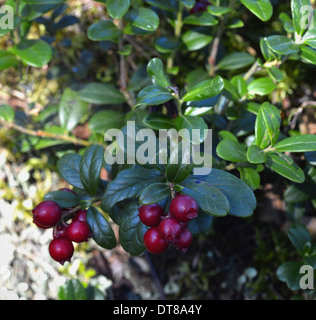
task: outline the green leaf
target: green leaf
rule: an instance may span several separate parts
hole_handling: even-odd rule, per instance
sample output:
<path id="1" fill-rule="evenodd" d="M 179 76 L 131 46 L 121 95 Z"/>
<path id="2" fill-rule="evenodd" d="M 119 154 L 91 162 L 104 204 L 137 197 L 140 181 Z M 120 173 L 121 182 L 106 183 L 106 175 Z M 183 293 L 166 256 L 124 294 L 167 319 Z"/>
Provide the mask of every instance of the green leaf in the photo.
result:
<path id="1" fill-rule="evenodd" d="M 140 220 L 138 214 L 139 203 L 135 201 L 123 202 L 125 203 L 120 204 L 113 209 L 111 216 L 114 221 L 119 225 L 119 235 L 120 243 L 125 251 L 127 251 L 130 255 L 135 256 L 140 255 L 145 249 L 143 238 L 147 228 Z M 120 217 L 116 216 L 119 215 Z"/>
<path id="2" fill-rule="evenodd" d="M 89 122 L 89 128 L 94 132 L 98 133 L 103 134 L 108 130 L 114 128 L 115 128 L 119 129 L 123 127 L 125 123 L 125 115 L 120 112 L 111 110 L 103 110 L 93 115 Z"/>
<path id="3" fill-rule="evenodd" d="M 211 6 L 211 5 L 207 7 L 208 12 L 213 15 L 218 16 L 219 16 L 223 15 L 232 11 L 232 8 L 228 7 L 220 6 Z"/>
<path id="4" fill-rule="evenodd" d="M 81 157 L 79 154 L 67 154 L 60 158 L 57 162 L 57 168 L 59 173 L 64 180 L 73 186 L 83 190 L 83 186 L 81 182 L 79 169 L 80 165 Z"/>
<path id="5" fill-rule="evenodd" d="M 87 294 L 86 290 L 80 281 L 76 279 L 70 279 L 69 281 L 64 284 L 64 285 L 59 287 L 58 295 L 58 299 L 61 300 L 73 300 L 71 301 L 78 300 L 87 300 Z"/>
<path id="6" fill-rule="evenodd" d="M 145 205 L 157 203 L 165 199 L 170 196 L 170 190 L 169 185 L 165 182 L 158 183 L 160 182 L 151 184 L 144 189 L 141 193 L 139 199 L 140 203 Z"/>
<path id="7" fill-rule="evenodd" d="M 261 105 L 258 113 L 255 125 L 255 140 L 257 145 L 262 149 L 267 147 L 271 143 L 273 146 L 277 142 L 279 135 L 279 130 L 281 122 L 281 116 L 279 111 L 276 107 L 266 102 Z"/>
<path id="8" fill-rule="evenodd" d="M 95 41 L 99 41 L 114 40 L 118 38 L 121 33 L 121 32 L 111 21 L 105 20 L 99 20 L 99 21 L 91 25 L 88 29 L 88 30 L 87 34 L 89 39 Z"/>
<path id="9" fill-rule="evenodd" d="M 218 145 L 216 149 L 216 151 L 219 157 L 225 160 L 235 162 L 247 162 L 246 151 L 246 147 L 242 144 L 238 142 L 234 141 L 230 139 L 223 139 Z"/>
<path id="10" fill-rule="evenodd" d="M 295 31 L 292 19 L 291 19 L 287 13 L 283 12 L 281 12 L 279 16 L 279 18 L 281 21 L 283 25 L 284 30 L 289 33 L 293 33 Z"/>
<path id="11" fill-rule="evenodd" d="M 143 190 L 149 185 L 157 182 L 161 182 L 165 180 L 162 172 L 156 169 L 147 169 L 141 166 L 135 166 L 131 168 L 121 171 L 113 181 L 108 184 L 107 189 L 102 199 L 102 208 L 106 211 L 114 207 L 116 203 L 128 199 L 134 198 L 138 198 Z"/>
<path id="12" fill-rule="evenodd" d="M 199 28 L 194 28 L 196 29 L 189 30 L 184 33 L 181 38 L 186 47 L 189 51 L 195 51 L 200 49 L 204 47 L 209 44 L 213 40 L 213 36 L 211 35 L 203 29 Z"/>
<path id="13" fill-rule="evenodd" d="M 312 48 L 302 45 L 300 46 L 301 52 L 300 57 L 302 58 L 303 62 L 306 62 L 311 64 L 316 65 L 316 50 Z"/>
<path id="14" fill-rule="evenodd" d="M 164 103 L 174 98 L 174 95 L 164 88 L 159 86 L 153 86 L 155 85 L 146 87 L 140 91 L 137 97 L 136 104 L 135 103 L 134 109 L 141 105 L 159 105 Z"/>
<path id="15" fill-rule="evenodd" d="M 203 12 L 199 12 L 192 14 L 191 14 L 184 18 L 183 23 L 185 24 L 203 26 L 213 26 L 217 24 L 218 24 L 218 20 L 214 18 L 211 14 L 205 11 Z"/>
<path id="16" fill-rule="evenodd" d="M 245 7 L 249 10 L 261 20 L 264 21 L 268 21 L 271 17 L 273 13 L 273 8 L 269 0 L 241 0 L 241 1 Z"/>
<path id="17" fill-rule="evenodd" d="M 79 99 L 88 103 L 100 105 L 101 104 L 123 104 L 126 100 L 124 96 L 114 85 L 110 84 L 92 82 L 88 84 L 82 89 L 77 93 Z"/>
<path id="18" fill-rule="evenodd" d="M 266 61 L 271 61 L 277 59 L 278 59 L 278 54 L 273 51 L 268 44 L 267 38 L 265 37 L 260 39 L 260 48 L 263 56 Z"/>
<path id="19" fill-rule="evenodd" d="M 2 104 L 4 105 L 0 105 L 0 119 L 2 119 L 6 121 L 7 122 L 13 122 L 14 120 L 15 114 L 15 110 L 10 106 L 6 104 Z"/>
<path id="20" fill-rule="evenodd" d="M 102 146 L 98 145 L 92 145 L 85 151 L 81 159 L 80 164 L 80 178 L 83 186 L 86 192 L 90 195 L 95 195 L 96 193 L 100 178 L 101 169 L 103 165 L 104 161 L 104 150 Z"/>
<path id="21" fill-rule="evenodd" d="M 300 36 L 304 35 L 302 34 L 306 31 L 303 27 L 302 29 L 302 19 L 303 21 L 305 14 L 306 16 L 306 12 L 301 10 L 303 6 L 309 6 L 311 9 L 311 4 L 310 0 L 291 0 L 291 5 L 292 17 L 294 26 L 296 33 Z"/>
<path id="22" fill-rule="evenodd" d="M 219 70 L 234 70 L 243 68 L 250 65 L 254 63 L 255 59 L 256 58 L 248 53 L 242 52 L 235 52 L 226 56 L 222 59 L 220 61 L 217 66 Z"/>
<path id="23" fill-rule="evenodd" d="M 128 10 L 130 6 L 130 0 L 107 0 L 106 5 L 107 3 L 107 9 L 110 15 L 113 19 L 116 19 L 120 18 L 125 15 Z"/>
<path id="24" fill-rule="evenodd" d="M 194 7 L 195 3 L 195 0 L 180 0 L 183 4 L 185 6 L 190 9 Z"/>
<path id="25" fill-rule="evenodd" d="M 87 214 L 87 222 L 89 226 L 93 236 L 92 237 L 95 242 L 100 246 L 106 249 L 113 249 L 117 244 L 116 238 L 114 233 L 109 223 L 105 218 L 96 208 L 92 206 L 88 209 Z"/>
<path id="26" fill-rule="evenodd" d="M 48 200 L 56 202 L 61 208 L 70 208 L 79 205 L 80 200 L 79 196 L 67 191 L 57 190 L 59 191 L 54 191 L 47 194 L 44 197 L 45 200 Z"/>
<path id="27" fill-rule="evenodd" d="M 163 129 L 167 129 L 175 128 L 175 122 L 171 119 L 165 115 L 160 113 L 151 113 L 147 115 L 146 115 L 144 119 L 143 118 L 143 123 L 150 128 L 156 130 Z"/>
<path id="28" fill-rule="evenodd" d="M 284 80 L 284 76 L 281 70 L 278 68 L 274 66 L 273 66 L 269 68 L 268 67 L 268 72 L 271 78 L 273 78 L 274 81 L 279 82 L 283 81 Z"/>
<path id="29" fill-rule="evenodd" d="M 13 53 L 21 59 L 25 63 L 30 66 L 40 68 L 49 63 L 52 58 L 52 51 L 51 47 L 47 42 L 40 40 L 24 40 L 17 44 L 13 48 Z"/>
<path id="30" fill-rule="evenodd" d="M 59 107 L 59 118 L 61 126 L 65 129 L 69 131 L 75 128 L 80 121 L 83 116 L 87 113 L 88 109 L 88 103 L 83 101 L 79 100 L 78 93 L 68 88 L 63 92 L 60 102 Z"/>
<path id="31" fill-rule="evenodd" d="M 304 43 L 315 49 L 316 49 L 316 11 L 314 8 L 313 12 L 313 16 L 309 17 L 311 19 L 307 19 L 307 24 L 303 26 L 305 27 L 306 25 L 306 31 L 303 36 L 302 41 L 303 39 Z M 304 18 L 303 20 L 305 20 Z M 309 24 L 310 22 L 310 26 Z"/>
<path id="32" fill-rule="evenodd" d="M 191 220 L 188 224 L 188 228 L 192 234 L 193 235 L 208 234 L 208 233 L 211 228 L 213 224 L 214 218 L 212 215 L 206 213 L 201 210 L 199 210 L 198 215 L 195 219 Z"/>
<path id="33" fill-rule="evenodd" d="M 254 210 L 256 207 L 256 199 L 252 191 L 249 186 L 240 179 L 233 175 L 227 172 L 220 170 L 216 169 L 212 169 L 211 173 L 207 176 L 206 181 L 221 191 L 225 196 L 228 200 L 230 207 L 229 214 L 240 217 L 247 217 L 252 215 Z M 236 196 L 236 192 L 238 192 L 238 196 Z"/>
<path id="34" fill-rule="evenodd" d="M 182 100 L 185 101 L 197 101 L 202 100 L 213 97 L 219 94 L 224 88 L 224 83 L 223 79 L 219 76 L 216 76 L 216 77 L 210 80 L 205 80 L 198 84 L 192 89 L 188 92 L 186 93 Z"/>
<path id="35" fill-rule="evenodd" d="M 295 182 L 300 183 L 304 182 L 305 178 L 304 172 L 303 171 L 297 164 L 293 163 L 289 163 L 289 162 L 284 155 L 281 156 L 277 154 L 272 154 L 268 153 L 268 159 L 266 163 L 266 166 L 284 177 L 290 180 Z"/>
<path id="36" fill-rule="evenodd" d="M 184 181 L 180 184 L 184 187 L 183 193 L 188 195 L 192 197 L 197 201 L 199 208 L 205 212 L 214 216 L 226 216 L 230 208 L 229 203 L 227 199 L 223 193 L 217 188 L 206 181 L 198 180 L 189 178 Z"/>
<path id="37" fill-rule="evenodd" d="M 167 88 L 172 86 L 172 85 L 167 75 L 165 74 L 164 69 L 163 63 L 160 58 L 155 58 L 151 60 L 150 60 L 147 66 L 147 72 L 153 84 L 162 87 Z"/>
<path id="38" fill-rule="evenodd" d="M 298 135 L 283 139 L 274 146 L 278 151 L 283 152 L 301 152 L 316 151 L 316 135 L 311 134 L 308 134 L 304 135 Z"/>
<path id="39" fill-rule="evenodd" d="M 125 16 L 126 20 L 132 23 L 132 26 L 139 28 L 146 31 L 152 32 L 156 30 L 159 26 L 159 18 L 157 14 L 152 10 L 148 8 L 140 7 L 129 10 Z"/>
<path id="40" fill-rule="evenodd" d="M 171 0 L 145 0 L 145 2 L 151 5 L 159 8 L 165 10 L 172 12 L 176 12 L 178 8 L 178 1 L 174 0 L 170 1 Z M 185 1 L 189 1 L 191 0 L 187 0 Z"/>
<path id="41" fill-rule="evenodd" d="M 190 136 L 189 138 L 183 136 L 183 139 L 189 141 L 193 144 L 199 144 L 203 142 L 206 138 L 205 130 L 209 129 L 208 128 L 203 118 L 190 116 L 179 115 L 175 120 L 175 122 L 176 128 L 178 132 L 182 129 L 187 129 Z M 200 131 L 193 131 L 194 129 Z M 198 134 L 193 134 L 193 132 L 195 132 Z"/>
<path id="42" fill-rule="evenodd" d="M 282 264 L 277 270 L 277 276 L 279 280 L 285 282 L 290 290 L 296 290 L 300 289 L 300 280 L 302 276 L 300 273 L 300 269 L 302 265 L 302 263 L 300 262 L 292 261 L 288 261 L 283 263 Z"/>
<path id="43" fill-rule="evenodd" d="M 13 53 L 9 52 L 5 50 L 0 50 L 0 70 L 4 70 L 9 68 L 14 67 L 18 64 L 18 61 Z"/>
<path id="44" fill-rule="evenodd" d="M 271 78 L 265 77 L 261 77 L 263 78 L 259 78 L 252 81 L 248 84 L 248 92 L 249 94 L 253 94 L 263 96 L 268 94 L 275 90 L 276 86 Z"/>
<path id="45" fill-rule="evenodd" d="M 241 76 L 237 75 L 238 76 L 234 76 L 231 80 L 231 83 L 236 87 L 240 98 L 242 98 L 246 95 L 248 90 L 247 87 L 247 83 L 245 79 Z"/>
<path id="46" fill-rule="evenodd" d="M 295 247 L 301 255 L 304 255 L 305 251 L 305 246 L 307 242 L 311 242 L 312 241 L 311 236 L 307 228 L 303 225 L 299 223 L 295 223 L 288 229 L 287 233 L 290 240 Z"/>
<path id="47" fill-rule="evenodd" d="M 250 163 L 257 164 L 265 163 L 267 160 L 267 155 L 261 148 L 256 145 L 252 145 L 248 148 L 247 153 L 247 158 Z"/>
<path id="48" fill-rule="evenodd" d="M 278 35 L 274 35 L 267 38 L 266 37 L 267 43 L 267 44 L 270 48 L 272 50 L 279 54 L 283 55 L 287 55 L 294 54 L 299 52 L 299 45 L 294 42 L 294 41 L 290 39 L 285 36 Z"/>
<path id="49" fill-rule="evenodd" d="M 187 145 L 180 142 L 177 149 L 172 152 L 169 158 L 168 163 L 166 167 L 166 177 L 169 182 L 173 182 L 175 184 L 181 183 L 184 180 L 191 174 L 193 167 L 191 160 L 191 153 L 190 144 Z M 188 150 L 185 150 L 187 146 Z M 182 147 L 185 146 L 185 148 Z"/>
<path id="50" fill-rule="evenodd" d="M 169 53 L 179 48 L 180 44 L 180 41 L 177 39 L 173 37 L 169 37 L 163 36 L 162 37 L 158 37 L 156 40 L 155 45 L 156 50 L 162 53 Z"/>
<path id="51" fill-rule="evenodd" d="M 252 168 L 242 167 L 238 167 L 238 172 L 239 170 L 241 180 L 245 182 L 252 190 L 257 190 L 260 185 L 260 176 L 258 172 L 254 169 Z"/>

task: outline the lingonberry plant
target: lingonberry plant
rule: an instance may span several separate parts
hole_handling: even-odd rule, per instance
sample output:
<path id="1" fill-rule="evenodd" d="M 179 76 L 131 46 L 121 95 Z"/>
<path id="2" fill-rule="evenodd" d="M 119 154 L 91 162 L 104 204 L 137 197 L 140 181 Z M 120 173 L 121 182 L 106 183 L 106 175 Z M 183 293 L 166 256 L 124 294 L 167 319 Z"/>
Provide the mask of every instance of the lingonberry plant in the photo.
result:
<path id="1" fill-rule="evenodd" d="M 57 169 L 60 175 L 73 188 L 49 192 L 34 210 L 34 223 L 41 228 L 53 228 L 53 239 L 49 249 L 52 258 L 62 263 L 73 255 L 73 242 L 87 241 L 90 236 L 102 248 L 112 249 L 118 244 L 111 224 L 118 224 L 120 245 L 132 255 L 139 255 L 146 249 L 152 253 L 162 253 L 171 245 L 185 253 L 197 234 L 209 234 L 214 217 L 236 216 L 244 218 L 252 215 L 257 205 L 255 192 L 271 178 L 282 182 L 288 211 L 293 214 L 297 208 L 294 204 L 310 200 L 316 207 L 315 182 L 315 165 L 316 135 L 299 129 L 298 124 L 301 114 L 315 103 L 308 100 L 287 107 L 285 102 L 295 86 L 291 82 L 292 73 L 299 74 L 316 65 L 316 16 L 310 0 L 292 0 L 288 3 L 266 0 L 211 0 L 207 1 L 183 0 L 149 0 L 129 1 L 99 0 L 94 5 L 99 13 L 86 30 L 85 42 L 95 53 L 72 69 L 78 83 L 63 91 L 58 106 L 37 112 L 37 129 L 21 124 L 10 105 L 2 105 L 0 111 L 0 124 L 8 128 L 33 137 L 29 148 L 54 150 L 57 145 L 63 150 L 57 154 Z M 81 20 L 67 13 L 66 0 L 37 1 L 33 0 L 7 1 L 15 11 L 15 28 L 5 50 L 0 50 L 0 69 L 15 68 L 40 68 L 61 58 L 67 45 L 57 35 L 66 27 L 77 25 Z M 130 136 L 138 136 L 144 128 L 151 129 L 155 139 L 159 139 L 159 130 L 187 130 L 189 136 L 179 141 L 179 147 L 187 143 L 205 152 L 209 143 L 204 132 L 212 128 L 212 170 L 208 174 L 196 175 L 193 170 L 202 166 L 189 157 L 189 161 L 173 163 L 174 154 L 169 147 L 165 149 L 166 163 L 155 162 L 164 150 L 154 147 L 155 157 L 146 162 L 128 163 L 141 147 L 149 152 L 152 146 L 137 138 L 132 149 L 127 141 Z M 109 164 L 105 161 L 104 152 L 108 144 L 123 149 L 123 161 Z M 86 122 L 91 134 L 88 140 L 74 136 L 73 129 Z M 121 129 L 121 140 L 112 142 L 105 133 L 110 129 Z M 39 125 L 57 112 L 55 125 L 42 129 Z M 40 39 L 31 38 L 32 25 L 43 27 Z M 102 57 L 101 72 L 93 70 L 93 60 Z M 135 121 L 135 132 L 129 132 L 127 121 Z M 192 136 L 196 129 L 202 131 L 196 140 Z M 100 177 L 104 169 L 109 176 L 106 180 Z M 1 36 L 7 36 L 11 30 L 1 30 Z"/>

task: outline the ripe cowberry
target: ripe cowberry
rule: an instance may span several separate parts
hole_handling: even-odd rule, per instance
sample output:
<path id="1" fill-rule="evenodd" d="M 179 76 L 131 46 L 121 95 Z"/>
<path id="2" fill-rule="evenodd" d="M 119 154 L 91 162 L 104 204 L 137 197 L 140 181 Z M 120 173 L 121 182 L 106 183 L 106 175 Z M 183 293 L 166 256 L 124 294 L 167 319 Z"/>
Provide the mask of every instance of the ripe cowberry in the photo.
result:
<path id="1" fill-rule="evenodd" d="M 168 248 L 168 242 L 163 239 L 158 231 L 158 227 L 152 227 L 145 232 L 143 240 L 144 240 L 144 244 L 147 250 L 152 253 L 154 254 L 158 254 L 163 252 L 164 251 Z"/>
<path id="2" fill-rule="evenodd" d="M 188 222 L 193 219 L 197 217 L 198 210 L 198 206 L 196 201 L 190 196 L 182 194 L 180 194 L 173 198 L 171 202 L 169 207 L 170 213 L 173 217 L 182 222 Z"/>
<path id="3" fill-rule="evenodd" d="M 78 221 L 87 222 L 87 210 L 80 210 L 76 212 L 73 218 L 73 221 Z"/>
<path id="4" fill-rule="evenodd" d="M 57 203 L 52 201 L 44 201 L 39 204 L 32 210 L 33 216 L 33 222 L 37 225 L 45 228 L 54 227 L 59 221 L 61 217 L 62 212 L 61 209 Z"/>
<path id="5" fill-rule="evenodd" d="M 70 223 L 71 224 L 67 227 L 66 232 L 67 238 L 72 241 L 78 243 L 84 242 L 89 240 L 88 239 L 90 234 L 90 229 L 87 223 L 82 221 L 74 221 Z"/>
<path id="6" fill-rule="evenodd" d="M 158 227 L 158 230 L 163 239 L 170 243 L 174 243 L 179 236 L 180 236 L 182 229 L 180 222 L 175 219 L 171 217 L 170 218 L 166 218 L 161 221 Z"/>
<path id="7" fill-rule="evenodd" d="M 187 229 L 183 229 L 178 239 L 176 240 L 175 245 L 176 249 L 184 253 L 186 252 L 188 248 L 191 244 L 193 239 L 191 232 Z"/>
<path id="8" fill-rule="evenodd" d="M 50 244 L 49 247 L 49 252 L 51 257 L 56 261 L 57 261 L 63 265 L 65 261 L 70 261 L 71 258 L 74 252 L 74 247 L 72 243 L 69 239 L 65 238 L 61 238 L 53 239 Z"/>
<path id="9" fill-rule="evenodd" d="M 158 225 L 160 221 L 161 217 L 164 213 L 163 209 L 160 205 L 156 204 L 152 204 L 148 205 L 143 205 L 138 209 L 140 221 L 147 226 L 151 227 L 158 226 Z"/>

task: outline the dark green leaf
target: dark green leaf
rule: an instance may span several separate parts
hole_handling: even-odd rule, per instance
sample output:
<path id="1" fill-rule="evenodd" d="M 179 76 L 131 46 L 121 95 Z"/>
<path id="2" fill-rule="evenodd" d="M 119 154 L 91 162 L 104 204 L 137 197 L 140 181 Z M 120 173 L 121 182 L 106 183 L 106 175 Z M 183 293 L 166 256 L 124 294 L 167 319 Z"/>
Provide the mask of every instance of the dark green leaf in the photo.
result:
<path id="1" fill-rule="evenodd" d="M 59 287 L 58 295 L 58 299 L 61 300 L 87 300 L 87 295 L 86 291 L 84 287 L 80 281 L 76 279 L 71 279 L 62 286 Z"/>
<path id="2" fill-rule="evenodd" d="M 234 70 L 243 68 L 250 65 L 255 62 L 255 57 L 254 57 L 248 53 L 242 52 L 236 52 L 228 55 L 221 59 L 217 66 L 219 70 Z"/>
<path id="3" fill-rule="evenodd" d="M 254 169 L 252 168 L 242 167 L 238 167 L 238 172 L 239 170 L 241 180 L 247 184 L 252 190 L 256 190 L 259 187 L 260 183 L 260 176 L 258 172 Z"/>
<path id="4" fill-rule="evenodd" d="M 9 68 L 14 67 L 18 64 L 18 61 L 13 53 L 9 52 L 5 50 L 0 50 L 0 70 L 4 70 Z"/>
<path id="5" fill-rule="evenodd" d="M 139 199 L 140 203 L 146 205 L 150 204 L 157 203 L 165 199 L 169 196 L 170 196 L 170 190 L 169 186 L 166 182 L 163 182 L 159 183 L 155 183 L 151 184 L 144 189 L 141 193 Z"/>
<path id="6" fill-rule="evenodd" d="M 140 7 L 129 10 L 125 16 L 126 20 L 132 23 L 133 26 L 141 29 L 146 31 L 150 31 L 150 32 L 154 31 L 158 28 L 159 24 L 159 18 L 157 14 L 152 10 L 148 8 Z"/>
<path id="7" fill-rule="evenodd" d="M 308 230 L 305 226 L 299 223 L 295 223 L 289 228 L 287 232 L 288 236 L 292 243 L 301 255 L 304 255 L 305 251 L 305 245 L 307 242 L 311 242 L 312 239 Z"/>
<path id="8" fill-rule="evenodd" d="M 288 288 L 292 290 L 296 290 L 300 289 L 300 280 L 302 276 L 300 273 L 300 269 L 302 265 L 302 263 L 300 262 L 292 261 L 288 261 L 283 263 L 282 264 L 277 270 L 277 276 L 279 279 L 287 284 Z"/>
<path id="9" fill-rule="evenodd" d="M 205 32 L 205 30 L 201 30 L 201 28 L 197 28 L 195 29 L 189 30 L 185 32 L 182 36 L 182 40 L 186 46 L 189 51 L 193 51 L 198 50 L 204 47 L 209 44 L 213 40 L 213 36 L 208 33 Z"/>
<path id="10" fill-rule="evenodd" d="M 99 21 L 93 24 L 88 28 L 88 33 L 87 31 L 88 38 L 94 41 L 101 41 L 112 40 L 117 39 L 121 32 L 111 21 L 105 20 L 99 20 Z"/>
<path id="11" fill-rule="evenodd" d="M 107 3 L 107 9 L 110 15 L 113 19 L 117 19 L 120 18 L 125 15 L 129 8 L 130 4 L 130 0 L 107 0 L 106 5 Z"/>
<path id="12" fill-rule="evenodd" d="M 138 95 L 134 109 L 141 105 L 159 105 L 164 103 L 174 98 L 174 95 L 164 88 L 159 86 L 156 86 L 152 85 L 154 86 L 149 86 L 141 90 Z"/>
<path id="13" fill-rule="evenodd" d="M 217 24 L 218 22 L 211 14 L 205 11 L 204 12 L 200 12 L 188 15 L 183 21 L 184 24 L 194 25 L 205 26 L 213 26 Z"/>
<path id="14" fill-rule="evenodd" d="M 103 165 L 104 161 L 104 150 L 102 146 L 98 145 L 92 145 L 85 151 L 81 159 L 80 164 L 80 178 L 83 186 L 86 192 L 90 195 L 95 195 L 96 193 L 100 178 L 101 169 Z"/>
<path id="15" fill-rule="evenodd" d="M 70 192 L 60 190 L 58 191 L 54 191 L 49 193 L 45 195 L 44 199 L 56 202 L 61 208 L 70 208 L 79 205 L 80 197 Z"/>
<path id="16" fill-rule="evenodd" d="M 312 9 L 310 0 L 291 0 L 291 5 L 292 17 L 294 26 L 296 33 L 300 36 L 304 35 L 302 34 L 306 31 L 303 27 L 302 29 L 302 22 L 304 19 L 305 18 L 306 20 L 306 11 L 301 9 L 305 6 L 307 6 Z M 311 13 L 312 15 L 312 10 Z"/>
<path id="17" fill-rule="evenodd" d="M 311 64 L 316 65 L 316 50 L 312 48 L 302 45 L 300 46 L 301 52 L 301 54 L 300 55 L 303 61 Z"/>
<path id="18" fill-rule="evenodd" d="M 115 235 L 109 223 L 105 218 L 96 208 L 92 206 L 88 209 L 87 214 L 87 222 L 93 235 L 92 237 L 95 242 L 100 246 L 106 249 L 113 249 L 116 245 L 117 243 Z"/>
<path id="19" fill-rule="evenodd" d="M 188 223 L 188 229 L 191 231 L 192 235 L 207 234 L 210 230 L 213 224 L 214 218 L 212 215 L 206 213 L 201 210 L 199 210 L 197 218 L 196 218 L 192 220 Z"/>
<path id="20" fill-rule="evenodd" d="M 115 204 L 123 200 L 134 198 L 138 198 L 143 190 L 149 185 L 158 182 L 164 181 L 163 175 L 161 171 L 154 169 L 147 169 L 141 166 L 135 166 L 131 168 L 121 171 L 113 181 L 109 183 L 109 184 L 102 200 L 102 208 L 107 211 L 116 205 Z"/>
<path id="21" fill-rule="evenodd" d="M 118 129 L 122 128 L 125 122 L 125 115 L 120 112 L 111 110 L 103 110 L 93 115 L 89 122 L 89 126 L 92 131 L 98 133 L 103 134 L 108 130 L 113 128 L 117 128 Z"/>
<path id="22" fill-rule="evenodd" d="M 150 128 L 156 130 L 163 129 L 167 129 L 175 128 L 175 122 L 171 119 L 165 115 L 160 113 L 150 113 L 143 119 L 143 123 Z"/>
<path id="23" fill-rule="evenodd" d="M 176 0 L 146 0 L 144 1 L 151 5 L 159 8 L 165 10 L 172 12 L 176 12 L 178 8 L 178 1 Z"/>
<path id="24" fill-rule="evenodd" d="M 57 168 L 59 173 L 64 180 L 73 186 L 83 190 L 83 186 L 81 182 L 79 168 L 80 166 L 81 156 L 77 154 L 67 154 L 58 160 L 57 164 Z"/>

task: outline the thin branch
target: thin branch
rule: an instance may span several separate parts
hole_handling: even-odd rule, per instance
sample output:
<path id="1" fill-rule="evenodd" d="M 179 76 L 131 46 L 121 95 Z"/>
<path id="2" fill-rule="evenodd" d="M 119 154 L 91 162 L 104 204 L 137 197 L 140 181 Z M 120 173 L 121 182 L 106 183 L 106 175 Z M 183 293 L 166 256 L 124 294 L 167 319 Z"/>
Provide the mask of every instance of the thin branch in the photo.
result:
<path id="1" fill-rule="evenodd" d="M 93 144 L 97 144 L 94 142 L 80 139 L 66 135 L 64 135 L 56 134 L 39 130 L 33 130 L 25 128 L 14 123 L 8 122 L 2 119 L 0 119 L 0 125 L 1 125 L 8 129 L 14 129 L 22 133 L 32 136 L 44 138 L 48 138 L 56 140 L 60 140 L 77 145 L 85 146 L 89 146 Z"/>

